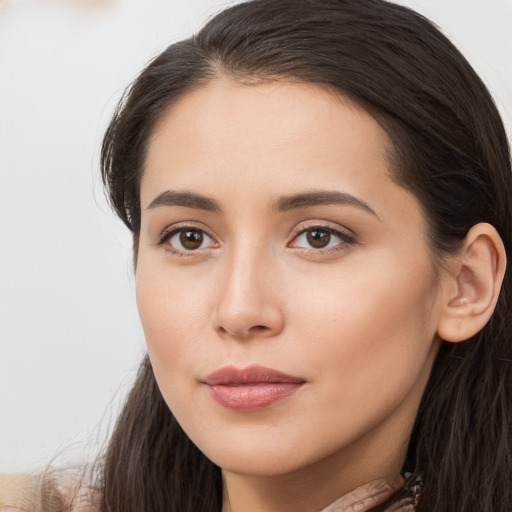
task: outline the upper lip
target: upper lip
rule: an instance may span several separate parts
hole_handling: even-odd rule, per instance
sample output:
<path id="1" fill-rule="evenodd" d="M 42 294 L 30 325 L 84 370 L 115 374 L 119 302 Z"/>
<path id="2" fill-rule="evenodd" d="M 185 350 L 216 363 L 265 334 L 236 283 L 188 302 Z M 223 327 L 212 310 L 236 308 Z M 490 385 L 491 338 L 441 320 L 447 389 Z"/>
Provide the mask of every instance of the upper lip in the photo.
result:
<path id="1" fill-rule="evenodd" d="M 258 365 L 254 365 L 241 369 L 237 368 L 233 365 L 229 365 L 221 368 L 210 374 L 203 382 L 209 385 L 238 385 L 264 383 L 303 383 L 306 381 L 299 377 L 292 376 L 276 370 Z"/>

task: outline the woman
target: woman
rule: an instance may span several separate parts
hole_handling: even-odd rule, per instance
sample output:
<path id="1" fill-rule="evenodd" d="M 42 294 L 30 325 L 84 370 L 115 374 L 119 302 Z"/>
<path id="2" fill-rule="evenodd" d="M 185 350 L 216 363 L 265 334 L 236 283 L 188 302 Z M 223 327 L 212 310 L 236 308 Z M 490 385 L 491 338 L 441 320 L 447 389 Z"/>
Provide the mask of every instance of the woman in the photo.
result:
<path id="1" fill-rule="evenodd" d="M 504 128 L 487 90 L 462 56 L 428 21 L 408 9 L 378 0 L 257 0 L 226 9 L 193 38 L 170 46 L 142 72 L 122 101 L 105 136 L 102 155 L 103 175 L 114 209 L 133 233 L 138 307 L 149 351 L 99 467 L 93 499 L 100 511 L 282 511 L 387 510 L 504 512 L 512 509 L 511 393 L 510 272 L 504 273 L 511 240 L 510 157 Z"/>

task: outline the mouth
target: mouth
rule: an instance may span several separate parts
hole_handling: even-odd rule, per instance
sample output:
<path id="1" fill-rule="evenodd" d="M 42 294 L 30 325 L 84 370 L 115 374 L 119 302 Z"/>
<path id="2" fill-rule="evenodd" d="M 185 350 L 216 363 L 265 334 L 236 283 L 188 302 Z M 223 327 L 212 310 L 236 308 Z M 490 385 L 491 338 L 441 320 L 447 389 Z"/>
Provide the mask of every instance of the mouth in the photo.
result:
<path id="1" fill-rule="evenodd" d="M 269 368 L 254 365 L 243 369 L 239 369 L 233 366 L 226 366 L 210 374 L 203 382 L 208 388 L 213 399 L 221 405 L 229 409 L 239 412 L 251 412 L 265 409 L 289 397 L 295 393 L 306 383 L 304 379 L 286 374 Z"/>

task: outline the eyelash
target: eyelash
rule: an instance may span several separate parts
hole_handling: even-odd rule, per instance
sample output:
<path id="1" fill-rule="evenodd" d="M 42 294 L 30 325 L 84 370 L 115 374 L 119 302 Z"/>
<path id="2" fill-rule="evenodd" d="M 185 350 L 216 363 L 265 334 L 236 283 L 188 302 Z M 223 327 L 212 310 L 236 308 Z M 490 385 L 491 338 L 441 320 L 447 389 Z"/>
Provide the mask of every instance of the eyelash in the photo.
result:
<path id="1" fill-rule="evenodd" d="M 356 241 L 355 236 L 326 225 L 314 224 L 306 227 L 302 226 L 295 230 L 290 242 L 286 246 L 296 248 L 315 255 L 324 254 L 328 254 L 347 251 Z M 219 244 L 203 229 L 189 225 L 181 225 L 175 226 L 163 232 L 156 245 L 160 246 L 164 246 L 165 250 L 179 257 L 186 257 L 195 256 L 204 249 L 179 249 L 168 243 L 173 237 L 182 232 L 195 232 L 200 233 L 212 240 L 217 248 Z M 323 232 L 336 237 L 340 241 L 335 246 L 324 248 L 302 247 L 291 245 L 296 242 L 300 236 L 314 231 Z"/>
<path id="2" fill-rule="evenodd" d="M 339 229 L 333 228 L 332 226 L 317 224 L 306 226 L 307 227 L 302 226 L 297 229 L 293 235 L 292 240 L 288 245 L 289 245 L 297 241 L 301 235 L 315 231 L 322 232 L 335 236 L 339 241 L 335 246 L 323 248 L 303 247 L 294 246 L 298 249 L 304 250 L 311 254 L 317 255 L 322 254 L 329 254 L 347 251 L 350 247 L 352 245 L 356 243 L 356 239 L 354 235 L 351 235 Z"/>
<path id="3" fill-rule="evenodd" d="M 179 257 L 186 257 L 195 256 L 202 249 L 191 250 L 174 248 L 169 242 L 175 235 L 184 232 L 197 232 L 210 239 L 218 246 L 218 245 L 210 235 L 203 229 L 195 226 L 187 225 L 178 225 L 164 231 L 158 241 L 156 246 L 163 246 L 165 250 Z"/>

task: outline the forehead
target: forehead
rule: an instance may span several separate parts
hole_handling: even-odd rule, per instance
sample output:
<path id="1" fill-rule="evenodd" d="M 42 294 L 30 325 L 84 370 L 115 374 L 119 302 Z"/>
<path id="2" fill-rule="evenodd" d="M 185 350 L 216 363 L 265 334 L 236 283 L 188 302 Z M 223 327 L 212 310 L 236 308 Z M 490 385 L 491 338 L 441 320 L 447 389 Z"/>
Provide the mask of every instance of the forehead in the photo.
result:
<path id="1" fill-rule="evenodd" d="M 272 196 L 299 193 L 307 189 L 332 189 L 362 197 L 367 202 L 374 201 L 377 208 L 405 209 L 408 201 L 418 210 L 416 199 L 391 179 L 389 162 L 390 142 L 385 131 L 371 115 L 347 99 L 320 86 L 301 83 L 277 82 L 248 85 L 220 77 L 206 86 L 186 95 L 169 108 L 155 129 L 150 141 L 141 184 L 141 204 L 143 211 L 156 195 L 167 189 L 191 190 L 213 195 L 232 203 L 239 197 L 268 199 Z"/>
<path id="2" fill-rule="evenodd" d="M 227 79 L 216 79 L 205 87 L 185 95 L 166 112 L 156 127 L 149 143 L 144 172 L 143 181 L 156 171 L 168 170 L 177 179 L 180 166 L 185 165 L 191 172 L 200 160 L 203 179 L 218 165 L 237 164 L 237 173 L 246 173 L 264 166 L 270 171 L 284 171 L 283 164 L 286 159 L 297 173 L 304 167 L 308 167 L 312 158 L 318 159 L 317 168 L 327 160 L 335 159 L 341 168 L 348 158 L 377 159 L 384 164 L 388 148 L 388 140 L 385 133 L 370 115 L 343 97 L 328 92 L 326 88 L 310 84 L 277 82 L 254 85 L 246 85 Z"/>

